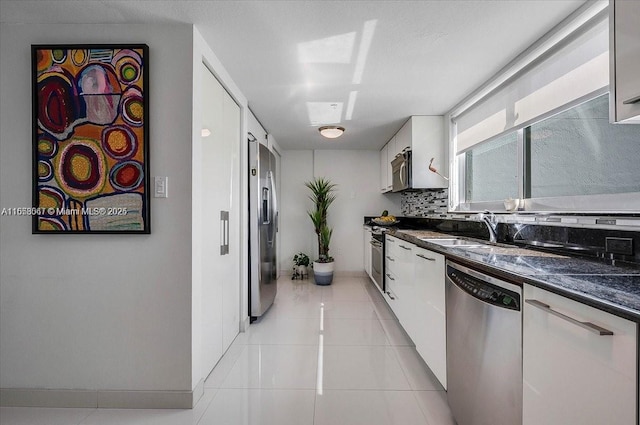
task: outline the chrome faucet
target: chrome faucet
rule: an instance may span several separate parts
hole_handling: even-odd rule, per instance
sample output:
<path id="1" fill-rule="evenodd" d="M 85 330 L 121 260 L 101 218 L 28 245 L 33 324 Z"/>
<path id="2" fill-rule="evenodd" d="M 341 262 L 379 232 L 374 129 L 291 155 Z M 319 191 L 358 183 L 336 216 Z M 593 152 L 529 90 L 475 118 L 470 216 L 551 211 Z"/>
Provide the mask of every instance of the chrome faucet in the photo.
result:
<path id="1" fill-rule="evenodd" d="M 478 216 L 479 219 L 486 224 L 489 231 L 490 241 L 492 243 L 497 243 L 497 223 L 496 218 L 494 214 L 487 210 L 482 213 L 479 213 Z"/>

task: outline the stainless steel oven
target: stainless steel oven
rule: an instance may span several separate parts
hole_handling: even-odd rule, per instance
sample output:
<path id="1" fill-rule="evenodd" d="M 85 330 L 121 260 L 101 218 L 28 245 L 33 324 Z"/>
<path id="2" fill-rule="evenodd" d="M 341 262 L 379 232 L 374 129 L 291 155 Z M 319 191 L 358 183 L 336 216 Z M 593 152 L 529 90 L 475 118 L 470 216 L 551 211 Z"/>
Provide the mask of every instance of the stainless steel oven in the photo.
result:
<path id="1" fill-rule="evenodd" d="M 384 253 L 384 246 L 383 241 L 384 235 L 382 234 L 372 234 L 372 238 L 370 242 L 371 252 L 371 273 L 374 283 L 377 285 L 381 292 L 384 292 Z"/>

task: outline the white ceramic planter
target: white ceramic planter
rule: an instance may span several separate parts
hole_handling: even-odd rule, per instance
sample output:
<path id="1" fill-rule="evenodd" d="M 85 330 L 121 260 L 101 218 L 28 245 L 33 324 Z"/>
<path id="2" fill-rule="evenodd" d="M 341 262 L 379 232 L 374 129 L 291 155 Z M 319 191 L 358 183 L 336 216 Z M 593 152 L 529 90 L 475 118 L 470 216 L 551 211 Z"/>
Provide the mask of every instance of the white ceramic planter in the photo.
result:
<path id="1" fill-rule="evenodd" d="M 334 271 L 334 262 L 321 263 L 314 261 L 313 265 L 315 282 L 318 285 L 329 285 L 332 283 Z"/>
<path id="2" fill-rule="evenodd" d="M 308 274 L 307 266 L 303 265 L 299 265 L 298 267 L 297 265 L 297 273 L 302 277 L 307 276 Z"/>

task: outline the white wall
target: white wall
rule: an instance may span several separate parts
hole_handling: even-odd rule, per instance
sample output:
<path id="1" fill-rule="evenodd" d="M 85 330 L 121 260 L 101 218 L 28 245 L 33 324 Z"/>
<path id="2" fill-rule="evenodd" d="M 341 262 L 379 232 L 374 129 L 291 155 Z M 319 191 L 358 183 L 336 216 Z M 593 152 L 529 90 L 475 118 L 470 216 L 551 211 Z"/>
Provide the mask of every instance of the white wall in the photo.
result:
<path id="1" fill-rule="evenodd" d="M 103 25 L 95 24 L 45 25 L 0 24 L 0 207 L 25 207 L 31 205 L 31 114 L 30 45 L 46 43 L 145 43 L 149 45 L 150 89 L 150 145 L 151 175 L 169 176 L 169 199 L 151 199 L 151 235 L 32 235 L 29 217 L 0 217 L 0 388 L 50 388 L 144 390 L 191 390 L 191 127 L 191 51 L 192 27 L 188 25 Z"/>
<path id="2" fill-rule="evenodd" d="M 279 260 L 279 266 L 281 270 L 291 272 L 293 265 L 293 256 L 299 252 L 306 252 L 311 258 L 316 244 L 313 227 L 306 212 L 312 208 L 312 204 L 308 197 L 308 190 L 303 183 L 313 179 L 313 150 L 283 150 L 281 160 L 281 191 L 280 216 L 281 256 Z"/>
<path id="3" fill-rule="evenodd" d="M 309 191 L 303 184 L 315 177 L 325 177 L 337 184 L 337 198 L 329 210 L 329 225 L 334 228 L 330 253 L 336 259 L 335 268 L 336 272 L 359 272 L 364 270 L 363 258 L 362 230 L 363 218 L 367 215 L 378 215 L 386 208 L 390 214 L 400 215 L 400 194 L 381 194 L 379 190 L 380 173 L 379 150 L 285 150 L 282 159 L 282 223 L 281 228 L 283 244 L 282 256 L 280 265 L 281 269 L 289 271 L 292 267 L 292 258 L 295 253 L 303 251 L 317 258 L 317 240 L 311 222 L 306 213 L 313 206 L 308 198 Z"/>

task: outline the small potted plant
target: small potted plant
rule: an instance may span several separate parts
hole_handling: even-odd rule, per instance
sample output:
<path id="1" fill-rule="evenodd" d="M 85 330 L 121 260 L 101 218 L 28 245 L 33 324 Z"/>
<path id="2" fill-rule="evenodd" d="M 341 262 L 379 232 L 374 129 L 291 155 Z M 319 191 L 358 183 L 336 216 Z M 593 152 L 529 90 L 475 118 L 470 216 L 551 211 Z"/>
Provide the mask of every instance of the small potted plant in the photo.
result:
<path id="1" fill-rule="evenodd" d="M 327 225 L 327 215 L 328 209 L 335 199 L 334 191 L 336 186 L 328 179 L 320 177 L 305 183 L 305 185 L 311 192 L 310 198 L 314 204 L 314 210 L 307 212 L 313 224 L 318 241 L 318 258 L 313 264 L 315 282 L 319 285 L 329 285 L 332 283 L 334 270 L 334 260 L 329 254 L 329 247 L 333 230 Z"/>
<path id="2" fill-rule="evenodd" d="M 307 254 L 301 252 L 294 255 L 293 260 L 294 264 L 296 267 L 296 271 L 298 275 L 302 277 L 309 274 L 307 268 L 310 264 L 310 260 Z"/>

